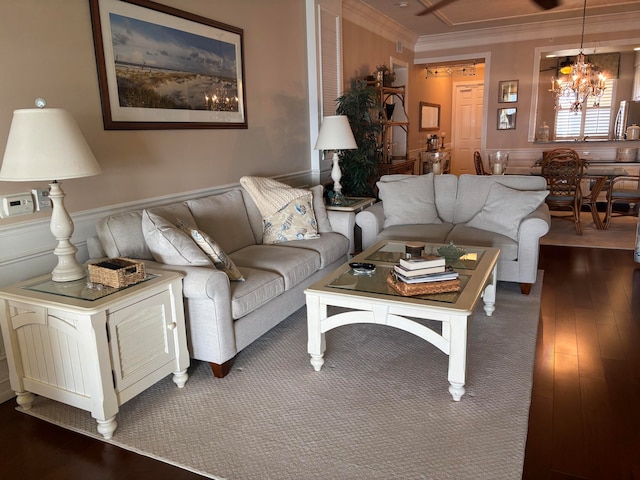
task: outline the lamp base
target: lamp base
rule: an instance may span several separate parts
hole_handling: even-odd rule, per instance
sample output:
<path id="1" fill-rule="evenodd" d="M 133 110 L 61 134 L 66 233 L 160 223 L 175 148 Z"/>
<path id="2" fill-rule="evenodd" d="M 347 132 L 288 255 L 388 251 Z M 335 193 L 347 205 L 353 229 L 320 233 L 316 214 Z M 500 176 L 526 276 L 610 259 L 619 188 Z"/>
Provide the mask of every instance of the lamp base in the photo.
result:
<path id="1" fill-rule="evenodd" d="M 331 172 L 331 177 L 333 181 L 333 189 L 337 194 L 341 194 L 342 186 L 340 182 L 342 175 L 339 163 L 339 158 L 338 153 L 334 150 L 333 157 L 333 164 Z"/>
<path id="2" fill-rule="evenodd" d="M 53 208 L 52 213 L 50 227 L 53 236 L 58 240 L 58 244 L 53 252 L 58 258 L 57 266 L 52 270 L 52 280 L 55 282 L 68 282 L 80 279 L 87 275 L 86 269 L 78 263 L 76 258 L 77 248 L 71 243 L 70 239 L 74 230 L 74 226 L 71 218 L 64 206 L 64 199 L 65 195 L 58 182 L 50 183 L 49 199 L 51 198 Z"/>

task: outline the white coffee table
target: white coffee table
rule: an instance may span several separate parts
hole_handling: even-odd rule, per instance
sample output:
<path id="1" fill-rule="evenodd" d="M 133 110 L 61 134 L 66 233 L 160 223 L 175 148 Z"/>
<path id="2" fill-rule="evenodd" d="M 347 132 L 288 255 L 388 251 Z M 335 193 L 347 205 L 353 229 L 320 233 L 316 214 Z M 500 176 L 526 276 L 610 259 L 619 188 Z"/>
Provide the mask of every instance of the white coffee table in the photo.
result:
<path id="1" fill-rule="evenodd" d="M 405 246 L 402 240 L 385 240 L 379 242 L 352 259 L 352 262 L 376 263 L 376 272 L 371 275 L 355 275 L 348 262 L 305 290 L 308 322 L 308 350 L 313 368 L 319 372 L 324 362 L 325 332 L 343 325 L 359 323 L 371 323 L 391 326 L 413 334 L 427 341 L 449 356 L 448 379 L 450 384 L 449 391 L 455 401 L 459 401 L 465 393 L 467 334 L 468 319 L 480 298 L 484 300 L 484 311 L 490 317 L 495 309 L 498 249 L 481 247 L 463 246 L 469 252 L 454 267 L 460 274 L 462 288 L 460 292 L 412 297 L 403 297 L 386 284 L 386 276 L 404 252 Z M 421 323 L 420 319 L 434 320 L 442 323 L 441 334 Z M 328 316 L 327 306 L 343 307 L 350 310 Z M 427 244 L 426 251 L 433 251 L 441 245 Z"/>

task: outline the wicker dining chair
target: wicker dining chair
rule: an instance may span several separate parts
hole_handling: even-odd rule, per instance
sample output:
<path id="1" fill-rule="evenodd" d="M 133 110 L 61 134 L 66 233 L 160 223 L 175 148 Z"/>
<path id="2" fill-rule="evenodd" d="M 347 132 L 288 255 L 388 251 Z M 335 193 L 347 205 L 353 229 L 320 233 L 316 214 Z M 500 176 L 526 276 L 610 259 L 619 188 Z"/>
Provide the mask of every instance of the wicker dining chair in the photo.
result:
<path id="1" fill-rule="evenodd" d="M 610 181 L 607 191 L 607 205 L 605 217 L 604 228 L 608 228 L 613 215 L 620 216 L 638 216 L 636 205 L 640 204 L 640 175 L 630 175 L 617 177 Z M 630 207 L 628 211 L 621 211 L 613 212 L 613 206 L 617 203 L 627 203 Z"/>
<path id="2" fill-rule="evenodd" d="M 548 152 L 544 155 L 541 167 L 542 176 L 546 179 L 549 193 L 545 200 L 550 210 L 561 211 L 571 211 L 577 235 L 582 235 L 580 216 L 582 204 L 582 196 L 580 186 L 584 169 L 584 160 L 580 158 L 575 150 L 564 148 L 558 148 Z"/>
<path id="3" fill-rule="evenodd" d="M 476 151 L 474 151 L 474 160 L 475 170 L 477 175 L 490 175 L 490 173 L 489 172 L 485 170 L 483 162 L 481 156 L 480 152 Z"/>

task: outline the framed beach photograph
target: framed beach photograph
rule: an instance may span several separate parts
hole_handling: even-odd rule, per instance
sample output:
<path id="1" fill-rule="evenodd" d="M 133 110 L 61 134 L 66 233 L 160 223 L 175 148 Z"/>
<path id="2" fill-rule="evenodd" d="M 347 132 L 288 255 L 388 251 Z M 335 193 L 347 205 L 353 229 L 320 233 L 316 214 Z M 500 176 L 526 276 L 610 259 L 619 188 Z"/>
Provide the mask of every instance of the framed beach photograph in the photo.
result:
<path id="1" fill-rule="evenodd" d="M 499 108 L 497 116 L 497 130 L 508 130 L 516 128 L 516 120 L 517 108 L 512 107 L 510 108 Z"/>
<path id="2" fill-rule="evenodd" d="M 247 128 L 243 54 L 243 30 L 206 18 L 146 0 L 90 0 L 90 6 L 104 124 L 105 129 L 191 129 L 214 128 Z"/>
<path id="3" fill-rule="evenodd" d="M 518 80 L 511 80 L 507 81 L 499 81 L 499 94 L 498 99 L 499 103 L 514 103 L 518 101 Z"/>

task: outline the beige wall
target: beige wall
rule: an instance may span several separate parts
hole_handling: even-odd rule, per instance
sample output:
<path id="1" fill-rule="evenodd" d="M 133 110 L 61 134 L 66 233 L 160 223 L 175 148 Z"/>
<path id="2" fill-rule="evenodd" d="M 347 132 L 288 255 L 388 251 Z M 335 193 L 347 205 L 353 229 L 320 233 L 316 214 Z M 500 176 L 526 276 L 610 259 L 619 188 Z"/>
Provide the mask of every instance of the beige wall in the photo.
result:
<path id="1" fill-rule="evenodd" d="M 0 153 L 4 151 L 13 109 L 32 108 L 35 97 L 45 97 L 49 106 L 68 109 L 77 120 L 104 172 L 100 176 L 64 181 L 64 189 L 68 195 L 64 205 L 73 212 L 237 182 L 242 175 L 277 175 L 308 170 L 310 166 L 304 2 L 297 0 L 241 1 L 235 0 L 161 0 L 167 5 L 244 29 L 244 58 L 248 130 L 175 130 L 105 131 L 103 127 L 88 0 L 1 0 L 0 5 L 0 57 L 2 61 L 2 81 L 0 91 Z M 20 183 L 0 182 L 0 194 L 26 191 L 47 186 L 39 183 Z M 0 225 L 49 217 L 47 213 L 0 220 Z"/>
<path id="2" fill-rule="evenodd" d="M 407 62 L 410 66 L 413 62 L 413 51 L 404 46 L 402 54 L 397 52 L 395 43 L 375 33 L 347 20 L 343 20 L 343 66 L 344 88 L 348 88 L 352 79 L 357 78 L 362 78 L 375 72 L 377 66 L 383 64 L 390 66 L 390 57 Z"/>

